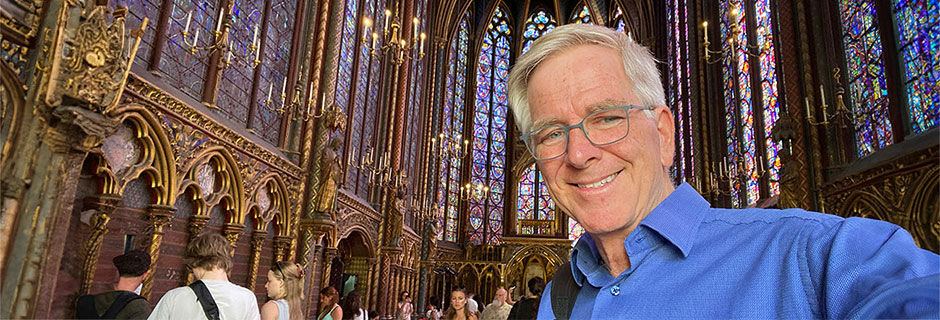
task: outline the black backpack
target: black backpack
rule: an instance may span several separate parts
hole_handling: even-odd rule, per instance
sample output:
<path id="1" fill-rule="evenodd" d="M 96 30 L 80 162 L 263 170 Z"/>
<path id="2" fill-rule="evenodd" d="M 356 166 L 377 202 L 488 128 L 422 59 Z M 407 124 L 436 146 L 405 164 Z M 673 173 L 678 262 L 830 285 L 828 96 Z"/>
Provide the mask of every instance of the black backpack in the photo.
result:
<path id="1" fill-rule="evenodd" d="M 79 297 L 77 303 L 76 318 L 81 319 L 114 319 L 121 310 L 132 301 L 145 298 L 132 292 L 125 291 L 120 293 L 111 304 L 104 314 L 99 315 L 95 307 L 94 295 L 86 295 Z"/>
<path id="2" fill-rule="evenodd" d="M 570 318 L 572 310 L 579 292 L 580 288 L 574 280 L 572 275 L 570 261 L 565 263 L 557 269 L 552 279 L 551 296 L 551 304 L 555 319 L 566 320 Z"/>
<path id="3" fill-rule="evenodd" d="M 220 320 L 220 316 L 218 307 L 208 289 L 205 285 L 201 280 L 198 280 L 189 285 L 189 286 L 194 292 L 203 309 L 207 319 L 212 320 Z"/>

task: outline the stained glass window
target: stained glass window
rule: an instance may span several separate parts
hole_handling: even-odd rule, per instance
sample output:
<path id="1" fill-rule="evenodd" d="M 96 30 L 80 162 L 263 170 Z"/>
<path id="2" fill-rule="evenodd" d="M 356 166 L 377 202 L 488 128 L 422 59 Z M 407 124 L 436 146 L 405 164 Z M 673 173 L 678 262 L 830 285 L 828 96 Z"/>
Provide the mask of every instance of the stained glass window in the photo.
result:
<path id="1" fill-rule="evenodd" d="M 668 64 L 668 103 L 673 112 L 676 125 L 676 156 L 673 166 L 675 182 L 686 181 L 688 177 L 694 177 L 694 156 L 693 140 L 690 134 L 692 130 L 692 108 L 690 99 L 691 79 L 689 52 L 689 40 L 687 8 L 686 0 L 672 0 L 668 3 L 669 9 L 667 17 L 667 36 L 670 42 L 667 50 L 669 55 Z"/>
<path id="2" fill-rule="evenodd" d="M 366 154 L 373 143 L 367 140 L 366 130 L 371 133 L 367 136 L 371 139 L 372 122 L 366 122 L 366 115 L 375 113 L 377 108 L 370 103 L 370 92 L 379 90 L 372 86 L 374 82 L 372 76 L 373 65 L 378 65 L 379 63 L 370 52 L 371 34 L 363 33 L 360 37 L 365 40 L 364 44 L 359 46 L 359 55 L 356 70 L 354 101 L 351 113 L 352 125 L 349 129 L 349 136 L 350 154 L 346 155 L 345 161 L 353 161 L 352 165 L 347 164 L 346 183 L 345 187 L 353 191 L 363 199 L 368 199 L 367 176 L 363 175 L 355 165 L 361 164 L 362 155 Z M 383 10 L 377 7 L 377 1 L 367 0 L 365 6 L 362 19 L 369 19 L 374 22 L 370 30 L 381 30 L 384 19 L 374 19 L 383 15 Z"/>
<path id="3" fill-rule="evenodd" d="M 940 80 L 940 15 L 938 15 L 938 1 L 926 1 L 892 0 L 898 34 L 899 48 L 902 65 L 909 108 L 908 114 L 911 128 L 913 133 L 919 133 L 935 126 L 940 122 L 940 90 L 936 90 L 936 85 Z"/>
<path id="4" fill-rule="evenodd" d="M 490 191 L 487 197 L 483 199 L 471 198 L 469 208 L 469 242 L 476 244 L 499 244 L 501 240 L 505 172 L 507 119 L 506 115 L 507 105 L 506 83 L 509 69 L 510 35 L 509 21 L 501 8 L 497 7 L 484 35 L 480 57 L 478 62 L 476 100 L 473 123 L 471 183 L 488 186 Z"/>
<path id="5" fill-rule="evenodd" d="M 779 169 L 781 164 L 778 156 L 778 152 L 782 146 L 772 139 L 772 130 L 779 116 L 778 87 L 776 72 L 776 60 L 771 19 L 772 13 L 770 0 L 756 0 L 755 5 L 756 35 L 759 49 L 760 87 L 760 92 L 762 99 L 762 115 L 764 139 L 764 157 L 756 160 L 761 161 L 760 168 L 765 169 L 768 176 L 768 189 L 770 197 L 779 194 Z"/>
<path id="6" fill-rule="evenodd" d="M 745 32 L 732 34 L 732 23 L 736 23 L 741 30 L 747 30 L 746 18 L 740 8 L 743 8 L 743 0 L 723 2 L 720 10 L 722 18 L 721 29 L 723 34 L 731 36 L 735 42 L 731 58 L 725 60 L 723 65 L 726 106 L 726 132 L 729 174 L 732 178 L 732 201 L 734 206 L 738 207 L 756 202 L 759 196 L 756 165 L 756 145 L 754 137 L 754 125 L 750 71 L 750 65 L 746 49 L 747 38 Z M 727 41 L 722 41 L 723 46 L 730 51 L 733 44 Z"/>
<path id="7" fill-rule="evenodd" d="M 844 28 L 843 33 L 843 43 L 846 55 L 849 95 L 854 107 L 857 152 L 859 156 L 867 155 L 890 144 L 893 139 L 891 124 L 889 120 L 887 89 L 882 51 L 882 46 L 877 23 L 877 14 L 870 0 L 839 0 L 840 14 Z"/>
<path id="8" fill-rule="evenodd" d="M 250 97 L 254 74 L 254 69 L 240 63 L 254 58 L 255 53 L 250 48 L 253 40 L 255 27 L 260 28 L 264 3 L 259 0 L 235 0 L 231 15 L 232 26 L 229 30 L 229 46 L 236 57 L 232 58 L 232 64 L 221 70 L 222 75 L 218 89 L 218 97 L 216 103 L 219 107 L 218 111 L 230 119 L 246 125 L 249 106 L 251 102 Z M 241 60 L 236 56 L 247 57 Z M 227 56 L 222 60 L 230 60 Z M 278 48 L 273 46 L 269 48 Z"/>
<path id="9" fill-rule="evenodd" d="M 204 47 L 211 45 L 215 38 L 213 32 L 217 27 L 218 11 L 214 1 L 202 0 L 174 0 L 170 19 L 167 29 L 167 44 L 162 50 L 163 57 L 160 61 L 159 70 L 169 86 L 177 88 L 197 101 L 201 101 L 203 84 L 207 68 L 208 54 L 204 51 L 198 51 L 194 54 L 190 54 L 190 47 L 187 43 L 198 41 L 197 46 Z M 189 12 L 192 13 L 189 35 L 185 42 L 181 34 L 184 30 Z"/>
<path id="10" fill-rule="evenodd" d="M 361 136 L 362 140 L 359 153 L 360 157 L 368 150 L 372 148 L 377 145 L 374 134 L 376 129 L 378 114 L 380 111 L 379 107 L 378 92 L 380 92 L 380 79 L 379 75 L 381 64 L 378 59 L 372 58 L 369 70 L 369 90 L 367 90 L 367 104 L 364 111 L 365 115 L 365 119 L 363 123 Z M 360 172 L 360 176 L 357 185 L 357 194 L 364 199 L 368 199 L 370 188 L 368 184 L 368 175 L 364 172 Z M 381 16 L 384 12 L 383 1 L 375 1 L 376 5 L 375 10 L 375 17 Z M 377 28 L 385 28 L 380 24 L 382 19 L 374 19 L 373 30 L 381 30 Z"/>
<path id="11" fill-rule="evenodd" d="M 145 66 L 149 65 L 149 59 L 152 48 L 158 22 L 157 20 L 160 14 L 161 1 L 149 0 L 129 0 L 127 1 L 112 1 L 108 4 L 124 5 L 128 8 L 128 12 L 126 20 L 128 30 L 134 30 L 138 29 L 143 18 L 149 18 L 147 27 L 141 39 L 135 59 L 134 63 Z"/>
<path id="12" fill-rule="evenodd" d="M 522 54 L 528 51 L 532 42 L 543 34 L 553 29 L 557 26 L 557 22 L 555 20 L 550 14 L 543 10 L 540 10 L 530 16 L 526 22 L 523 37 L 523 45 Z"/>
<path id="13" fill-rule="evenodd" d="M 463 141 L 462 133 L 464 125 L 464 106 L 466 102 L 466 81 L 468 65 L 467 56 L 469 45 L 469 15 L 465 14 L 461 20 L 457 33 L 450 44 L 448 72 L 444 80 L 445 84 L 441 130 L 444 135 L 449 138 L 442 141 L 438 148 L 452 149 L 454 147 L 450 141 L 458 142 Z M 450 241 L 457 241 L 459 214 L 459 191 L 461 179 L 461 158 L 450 157 L 446 156 L 440 158 L 441 178 L 440 187 L 437 193 L 437 204 L 442 215 L 441 219 L 444 227 L 443 239 Z"/>
<path id="14" fill-rule="evenodd" d="M 589 24 L 593 23 L 590 11 L 586 4 L 581 6 L 581 9 L 575 13 L 571 19 L 571 23 L 582 24 Z"/>
<path id="15" fill-rule="evenodd" d="M 338 67 L 337 70 L 335 94 L 333 100 L 344 112 L 349 110 L 349 101 L 353 83 L 354 67 L 353 62 L 356 54 L 355 50 L 355 46 L 358 41 L 356 37 L 357 26 L 360 24 L 357 18 L 359 0 L 345 1 L 344 21 L 342 31 L 342 36 L 340 41 Z M 342 143 L 339 154 L 345 155 L 345 144 Z M 331 103 L 328 99 L 327 104 Z"/>
<path id="16" fill-rule="evenodd" d="M 535 164 L 532 164 L 523 174 L 518 185 L 516 233 L 522 235 L 551 235 L 555 231 L 553 227 L 555 218 L 554 205 L 549 195 L 543 179 Z M 544 10 L 540 10 L 530 15 L 526 22 L 523 37 L 523 53 L 527 52 L 532 42 L 543 34 L 552 30 L 557 24 L 553 17 Z"/>
<path id="17" fill-rule="evenodd" d="M 417 159 L 419 155 L 418 151 L 420 142 L 419 128 L 423 128 L 421 116 L 423 94 L 424 76 L 424 60 L 421 60 L 420 51 L 421 42 L 420 35 L 423 31 L 427 22 L 426 16 L 424 12 L 424 7 L 427 1 L 420 0 L 415 2 L 416 6 L 415 15 L 419 20 L 417 38 L 412 37 L 412 42 L 414 49 L 411 53 L 411 65 L 410 96 L 408 102 L 408 112 L 406 122 L 412 125 L 406 126 L 408 131 L 405 137 L 407 144 L 405 151 L 406 159 L 404 163 L 408 173 L 408 177 L 416 177 L 418 163 L 424 159 Z"/>
<path id="18" fill-rule="evenodd" d="M 611 20 L 611 27 L 616 29 L 618 31 L 624 33 L 628 32 L 626 25 L 626 21 L 622 10 L 619 4 L 615 9 L 613 18 Z"/>

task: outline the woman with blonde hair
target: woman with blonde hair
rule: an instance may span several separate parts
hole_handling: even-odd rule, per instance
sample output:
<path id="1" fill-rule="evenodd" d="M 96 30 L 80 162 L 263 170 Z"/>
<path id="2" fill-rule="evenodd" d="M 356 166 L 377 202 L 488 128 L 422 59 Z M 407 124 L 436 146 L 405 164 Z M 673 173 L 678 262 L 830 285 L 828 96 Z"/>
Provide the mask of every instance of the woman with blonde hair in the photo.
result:
<path id="1" fill-rule="evenodd" d="M 467 304 L 468 297 L 465 290 L 461 288 L 457 288 L 452 290 L 450 298 L 451 304 L 445 314 L 443 319 L 452 320 L 477 320 L 477 315 L 468 311 Z"/>
<path id="2" fill-rule="evenodd" d="M 321 289 L 319 300 L 321 306 L 318 320 L 339 320 L 343 319 L 343 311 L 338 304 L 339 298 L 337 290 L 331 286 Z"/>
<path id="3" fill-rule="evenodd" d="M 261 320 L 300 320 L 304 318 L 302 305 L 304 300 L 303 287 L 303 271 L 300 265 L 295 263 L 283 261 L 277 261 L 269 270 L 267 274 L 267 282 L 265 286 L 268 297 L 272 299 L 265 303 L 261 309 Z"/>

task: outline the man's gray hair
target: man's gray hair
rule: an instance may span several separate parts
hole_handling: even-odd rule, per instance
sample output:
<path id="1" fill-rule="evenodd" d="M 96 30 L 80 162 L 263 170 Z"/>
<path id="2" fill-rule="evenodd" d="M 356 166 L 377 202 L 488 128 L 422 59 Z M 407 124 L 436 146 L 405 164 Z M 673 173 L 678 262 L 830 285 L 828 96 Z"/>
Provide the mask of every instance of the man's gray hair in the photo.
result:
<path id="1" fill-rule="evenodd" d="M 530 50 L 521 56 L 509 74 L 508 87 L 509 102 L 518 128 L 524 133 L 530 131 L 531 121 L 530 107 L 527 94 L 529 80 L 533 72 L 542 61 L 554 54 L 581 45 L 597 45 L 614 49 L 620 53 L 627 78 L 631 80 L 634 94 L 638 97 L 640 105 L 651 106 L 665 106 L 665 95 L 655 59 L 647 48 L 635 42 L 621 32 L 601 26 L 586 24 L 569 24 L 557 28 L 544 34 L 532 44 Z"/>

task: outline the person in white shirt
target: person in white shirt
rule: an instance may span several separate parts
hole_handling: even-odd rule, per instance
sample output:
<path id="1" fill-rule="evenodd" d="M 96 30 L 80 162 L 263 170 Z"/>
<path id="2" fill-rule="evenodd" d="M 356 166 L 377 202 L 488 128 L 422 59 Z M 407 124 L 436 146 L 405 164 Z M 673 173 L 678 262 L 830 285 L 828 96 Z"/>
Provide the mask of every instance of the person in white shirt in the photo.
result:
<path id="1" fill-rule="evenodd" d="M 227 273 L 232 267 L 232 248 L 222 235 L 210 232 L 199 236 L 194 239 L 185 247 L 184 263 L 191 270 L 197 282 L 201 282 L 211 295 L 212 299 L 217 306 L 217 312 L 220 319 L 231 320 L 259 320 L 260 316 L 256 298 L 252 291 L 229 282 Z M 192 286 L 174 288 L 165 294 L 153 310 L 148 319 L 152 320 L 173 319 L 209 319 Z"/>
<path id="2" fill-rule="evenodd" d="M 507 320 L 512 307 L 507 301 L 508 293 L 506 289 L 500 287 L 496 292 L 493 302 L 485 307 L 481 317 L 482 320 Z"/>
<path id="3" fill-rule="evenodd" d="M 357 290 L 353 290 L 347 294 L 343 301 L 341 305 L 343 312 L 343 319 L 362 320 L 368 320 L 368 312 L 361 308 L 361 293 Z"/>
<path id="4" fill-rule="evenodd" d="M 478 302 L 474 299 L 475 297 L 475 293 L 471 292 L 469 294 L 468 292 L 467 303 L 467 307 L 468 311 L 479 316 L 479 306 Z"/>

